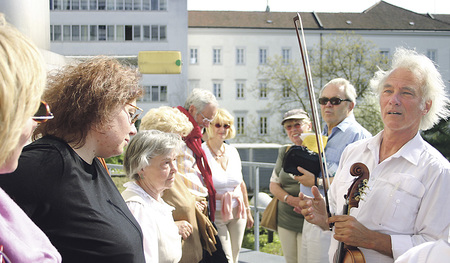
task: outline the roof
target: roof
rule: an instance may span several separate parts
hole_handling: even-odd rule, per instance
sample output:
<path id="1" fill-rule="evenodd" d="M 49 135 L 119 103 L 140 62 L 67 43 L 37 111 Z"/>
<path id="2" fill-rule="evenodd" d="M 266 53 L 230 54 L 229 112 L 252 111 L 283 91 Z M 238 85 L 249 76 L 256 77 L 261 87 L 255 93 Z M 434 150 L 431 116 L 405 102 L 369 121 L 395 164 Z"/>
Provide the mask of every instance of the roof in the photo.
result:
<path id="1" fill-rule="evenodd" d="M 382 0 L 361 13 L 334 13 L 300 12 L 304 29 L 313 30 L 403 30 L 446 31 L 450 31 L 450 15 L 433 15 L 416 13 L 396 6 L 383 1 Z M 254 12 L 232 11 L 189 11 L 188 16 L 188 24 L 189 28 L 235 28 L 258 29 L 293 29 L 293 19 L 297 14 L 297 12 Z"/>

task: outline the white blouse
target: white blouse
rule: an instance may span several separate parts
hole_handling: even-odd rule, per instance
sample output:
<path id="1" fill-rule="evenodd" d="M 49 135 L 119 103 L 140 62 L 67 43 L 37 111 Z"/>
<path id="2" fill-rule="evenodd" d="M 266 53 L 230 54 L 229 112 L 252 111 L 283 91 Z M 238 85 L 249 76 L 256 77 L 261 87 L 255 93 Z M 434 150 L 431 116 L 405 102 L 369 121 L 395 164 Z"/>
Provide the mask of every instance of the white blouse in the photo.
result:
<path id="1" fill-rule="evenodd" d="M 243 180 L 241 159 L 238 152 L 236 148 L 228 144 L 224 143 L 225 151 L 225 155 L 229 158 L 228 163 L 226 170 L 223 169 L 220 163 L 217 162 L 213 156 L 205 141 L 202 145 L 203 150 L 205 151 L 208 162 L 211 169 L 214 186 L 216 190 L 217 195 L 222 195 L 228 192 L 233 192 L 235 188 L 241 184 Z M 216 198 L 216 211 L 220 211 L 222 208 L 222 201 L 218 198 Z M 238 201 L 234 198 L 232 201 L 232 207 L 234 208 L 238 205 Z"/>
<path id="2" fill-rule="evenodd" d="M 145 258 L 147 263 L 175 263 L 180 261 L 182 253 L 181 240 L 181 236 L 179 235 L 178 228 L 174 222 L 172 212 L 174 208 L 166 203 L 161 198 L 159 202 L 153 198 L 134 182 L 128 182 L 124 184 L 126 189 L 122 194 L 128 207 L 140 225 L 143 233 L 144 240 L 143 242 Z"/>

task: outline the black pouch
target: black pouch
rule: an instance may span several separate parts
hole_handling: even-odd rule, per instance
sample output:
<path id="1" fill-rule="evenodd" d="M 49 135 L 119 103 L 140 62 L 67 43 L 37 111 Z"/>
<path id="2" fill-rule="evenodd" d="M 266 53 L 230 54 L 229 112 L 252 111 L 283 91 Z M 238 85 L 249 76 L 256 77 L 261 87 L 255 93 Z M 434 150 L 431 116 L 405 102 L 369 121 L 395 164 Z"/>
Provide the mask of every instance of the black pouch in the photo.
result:
<path id="1" fill-rule="evenodd" d="M 316 153 L 303 146 L 293 145 L 286 153 L 283 160 L 283 168 L 286 173 L 290 173 L 299 176 L 304 175 L 298 171 L 297 168 L 299 166 L 307 170 L 312 173 L 317 177 L 318 177 L 321 171 L 319 157 L 320 156 Z"/>

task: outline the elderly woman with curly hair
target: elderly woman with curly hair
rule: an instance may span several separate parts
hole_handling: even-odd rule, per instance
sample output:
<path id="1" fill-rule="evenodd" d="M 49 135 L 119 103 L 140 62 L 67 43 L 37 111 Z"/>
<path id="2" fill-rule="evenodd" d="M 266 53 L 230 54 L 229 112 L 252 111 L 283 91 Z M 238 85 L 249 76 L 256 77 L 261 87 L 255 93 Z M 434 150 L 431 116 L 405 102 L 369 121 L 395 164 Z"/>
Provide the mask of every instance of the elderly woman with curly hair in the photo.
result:
<path id="1" fill-rule="evenodd" d="M 72 65 L 68 65 L 51 78 L 42 98 L 50 105 L 55 119 L 40 124 L 34 132 L 34 138 L 40 138 L 24 148 L 19 160 L 19 168 L 11 175 L 0 179 L 0 185 L 44 232 L 61 254 L 64 262 L 144 262 L 142 231 L 138 223 L 129 210 L 115 185 L 97 157 L 105 158 L 121 154 L 124 148 L 129 142 L 131 136 L 136 134 L 135 122 L 139 113 L 136 101 L 142 94 L 142 89 L 139 84 L 140 77 L 136 70 L 121 65 L 116 60 L 104 57 L 96 57 L 87 61 Z"/>

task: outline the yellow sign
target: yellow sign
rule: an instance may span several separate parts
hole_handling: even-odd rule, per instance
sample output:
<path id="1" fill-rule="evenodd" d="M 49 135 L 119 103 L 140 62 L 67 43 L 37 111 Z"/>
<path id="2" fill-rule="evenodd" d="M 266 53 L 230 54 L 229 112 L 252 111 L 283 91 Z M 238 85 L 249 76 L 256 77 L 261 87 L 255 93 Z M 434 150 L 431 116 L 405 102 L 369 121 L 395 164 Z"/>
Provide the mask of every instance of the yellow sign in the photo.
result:
<path id="1" fill-rule="evenodd" d="M 141 51 L 138 55 L 138 63 L 139 71 L 143 74 L 181 74 L 181 51 Z"/>

